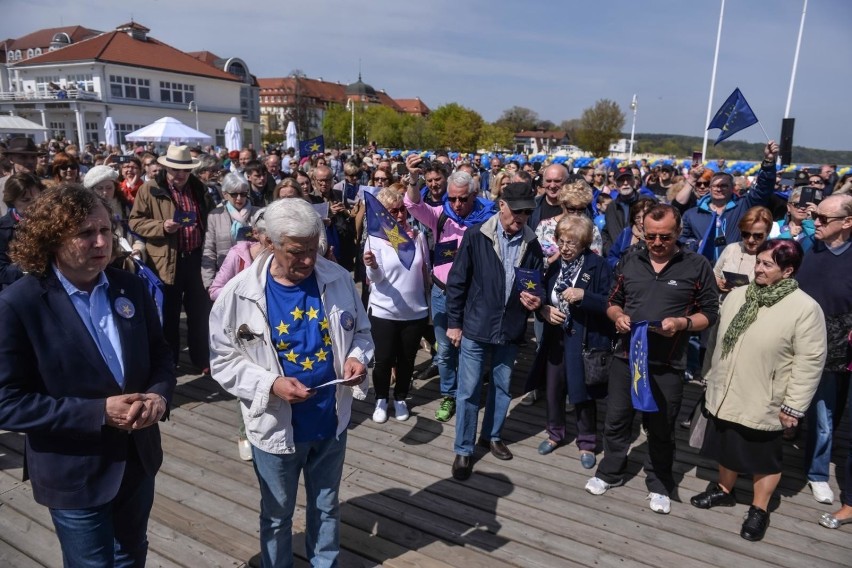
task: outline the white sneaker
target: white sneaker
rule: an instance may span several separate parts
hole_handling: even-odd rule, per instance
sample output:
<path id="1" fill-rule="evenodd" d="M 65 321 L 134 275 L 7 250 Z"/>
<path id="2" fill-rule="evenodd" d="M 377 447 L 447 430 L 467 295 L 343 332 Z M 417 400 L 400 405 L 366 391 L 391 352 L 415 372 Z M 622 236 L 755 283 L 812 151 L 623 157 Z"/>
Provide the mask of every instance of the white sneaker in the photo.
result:
<path id="1" fill-rule="evenodd" d="M 410 415 L 406 404 L 404 400 L 402 401 L 394 401 L 394 407 L 395 419 L 399 421 L 404 421 L 408 419 Z"/>
<path id="2" fill-rule="evenodd" d="M 244 461 L 252 461 L 252 449 L 251 445 L 247 439 L 239 439 L 238 442 L 238 451 L 240 459 Z"/>
<path id="3" fill-rule="evenodd" d="M 519 404 L 527 406 L 533 405 L 536 401 L 538 397 L 538 394 L 536 390 L 533 390 L 525 394 L 525 395 L 521 400 Z"/>
<path id="4" fill-rule="evenodd" d="M 832 504 L 834 497 L 833 491 L 827 482 L 819 481 L 807 481 L 812 491 L 814 499 L 819 503 Z"/>
<path id="5" fill-rule="evenodd" d="M 596 477 L 591 477 L 587 482 L 585 486 L 585 490 L 591 494 L 596 495 L 601 495 L 611 488 L 612 486 L 601 479 Z"/>
<path id="6" fill-rule="evenodd" d="M 387 421 L 387 399 L 377 399 L 376 403 L 376 407 L 372 416 L 372 420 L 377 423 L 383 423 Z"/>
<path id="7" fill-rule="evenodd" d="M 647 497 L 650 501 L 650 509 L 656 513 L 665 514 L 669 514 L 671 509 L 670 499 L 668 496 L 651 492 Z"/>

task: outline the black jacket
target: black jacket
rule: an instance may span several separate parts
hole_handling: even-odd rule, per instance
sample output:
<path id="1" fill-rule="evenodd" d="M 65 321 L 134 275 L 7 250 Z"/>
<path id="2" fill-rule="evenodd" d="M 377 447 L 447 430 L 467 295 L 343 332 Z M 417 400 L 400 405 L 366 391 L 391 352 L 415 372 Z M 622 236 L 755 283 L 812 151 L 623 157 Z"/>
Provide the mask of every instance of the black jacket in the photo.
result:
<path id="1" fill-rule="evenodd" d="M 448 323 L 448 328 L 462 328 L 464 336 L 470 339 L 495 344 L 519 343 L 523 341 L 529 312 L 520 303 L 519 293 L 514 286 L 507 302 L 505 302 L 505 273 L 499 253 L 497 238 L 499 215 L 495 215 L 488 220 L 467 230 L 461 242 L 446 283 Z M 534 233 L 528 226 L 524 226 L 518 266 L 541 271 L 543 267 L 542 249 Z"/>

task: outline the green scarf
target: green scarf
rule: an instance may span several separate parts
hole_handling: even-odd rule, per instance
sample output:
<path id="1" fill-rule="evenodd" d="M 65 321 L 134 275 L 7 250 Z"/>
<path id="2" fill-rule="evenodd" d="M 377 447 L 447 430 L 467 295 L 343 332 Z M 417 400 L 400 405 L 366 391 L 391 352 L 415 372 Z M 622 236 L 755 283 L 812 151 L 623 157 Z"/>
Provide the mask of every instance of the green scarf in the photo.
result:
<path id="1" fill-rule="evenodd" d="M 798 282 L 791 278 L 785 278 L 770 286 L 759 286 L 753 281 L 748 285 L 745 302 L 733 319 L 725 333 L 722 343 L 722 355 L 723 359 L 732 351 L 739 338 L 756 319 L 759 308 L 772 306 L 798 288 Z"/>

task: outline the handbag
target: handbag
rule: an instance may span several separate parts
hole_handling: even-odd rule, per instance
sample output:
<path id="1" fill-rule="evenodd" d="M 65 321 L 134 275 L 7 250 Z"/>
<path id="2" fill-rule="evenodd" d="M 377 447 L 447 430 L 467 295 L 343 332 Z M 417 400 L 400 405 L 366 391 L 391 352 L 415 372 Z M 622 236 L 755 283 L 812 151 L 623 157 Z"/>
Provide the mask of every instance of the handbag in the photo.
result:
<path id="1" fill-rule="evenodd" d="M 703 391 L 693 410 L 691 417 L 691 422 L 689 432 L 689 446 L 700 450 L 703 445 L 708 419 L 705 403 L 706 395 Z"/>
<path id="2" fill-rule="evenodd" d="M 586 386 L 592 386 L 603 385 L 608 384 L 610 368 L 612 361 L 613 353 L 613 349 L 604 349 L 590 348 L 587 346 L 588 338 L 588 318 L 586 318 L 584 329 L 582 349 L 582 356 L 584 371 L 584 380 Z"/>

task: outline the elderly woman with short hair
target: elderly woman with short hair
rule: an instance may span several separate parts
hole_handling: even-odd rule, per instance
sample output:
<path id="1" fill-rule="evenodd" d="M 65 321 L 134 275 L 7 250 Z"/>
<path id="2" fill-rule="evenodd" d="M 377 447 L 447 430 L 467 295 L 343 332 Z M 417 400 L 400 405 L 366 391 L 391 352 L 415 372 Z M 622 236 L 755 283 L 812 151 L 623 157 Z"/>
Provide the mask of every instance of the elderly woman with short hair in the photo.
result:
<path id="1" fill-rule="evenodd" d="M 596 400 L 607 395 L 606 383 L 587 387 L 582 356 L 584 348 L 611 350 L 615 331 L 612 323 L 606 316 L 607 302 L 611 281 L 611 271 L 606 261 L 590 249 L 594 226 L 588 218 L 578 215 L 563 215 L 556 227 L 554 238 L 559 251 L 559 258 L 550 264 L 544 277 L 545 303 L 539 313 L 546 325 L 526 391 L 539 387 L 543 377 L 546 384 L 547 414 L 547 438 L 539 444 L 538 452 L 543 455 L 548 454 L 564 443 L 566 436 L 565 420 L 566 396 L 576 409 L 578 434 L 577 441 L 582 466 L 587 469 L 595 466 L 596 432 L 597 419 Z"/>
<path id="2" fill-rule="evenodd" d="M 542 247 L 544 258 L 545 268 L 560 258 L 560 252 L 556 244 L 555 229 L 559 221 L 567 215 L 588 216 L 588 209 L 592 201 L 592 192 L 584 180 L 580 179 L 568 184 L 563 185 L 558 194 L 558 201 L 562 209 L 562 213 L 556 216 L 541 221 L 535 229 L 536 235 Z M 592 252 L 600 255 L 602 250 L 602 238 L 599 230 L 593 224 L 592 229 L 592 236 L 589 247 Z"/>
<path id="3" fill-rule="evenodd" d="M 374 422 L 381 423 L 386 422 L 392 369 L 396 369 L 396 381 L 394 385 L 394 414 L 396 419 L 402 421 L 408 419 L 409 413 L 405 400 L 408 395 L 415 358 L 428 318 L 426 276 L 429 272 L 428 259 L 429 252 L 424 233 L 417 231 L 408 224 L 407 214 L 402 195 L 386 187 L 377 194 L 377 199 L 410 237 L 414 239 L 415 253 L 411 266 L 406 269 L 393 245 L 383 239 L 368 237 L 363 259 L 370 288 L 368 309 L 373 336 L 376 341 L 375 365 L 372 378 L 376 395 L 376 406 L 373 416 Z"/>
<path id="4" fill-rule="evenodd" d="M 814 247 L 816 227 L 811 217 L 811 213 L 816 211 L 816 205 L 812 203 L 800 203 L 803 187 L 796 187 L 790 192 L 787 202 L 787 212 L 783 218 L 772 224 L 769 234 L 769 238 L 791 239 L 797 241 L 806 253 Z"/>
<path id="5" fill-rule="evenodd" d="M 250 222 L 251 216 L 255 209 L 249 202 L 249 185 L 246 180 L 235 174 L 227 174 L 222 185 L 222 192 L 225 198 L 223 205 L 212 210 L 208 217 L 201 267 L 201 273 L 204 287 L 209 289 L 230 248 L 237 242 L 245 239 L 250 229 Z"/>
<path id="6" fill-rule="evenodd" d="M 211 199 L 216 205 L 220 205 L 224 199 L 219 181 L 218 173 L 220 170 L 220 163 L 215 156 L 207 154 L 202 154 L 198 156 L 198 164 L 193 170 L 193 174 L 204 184 Z"/>

